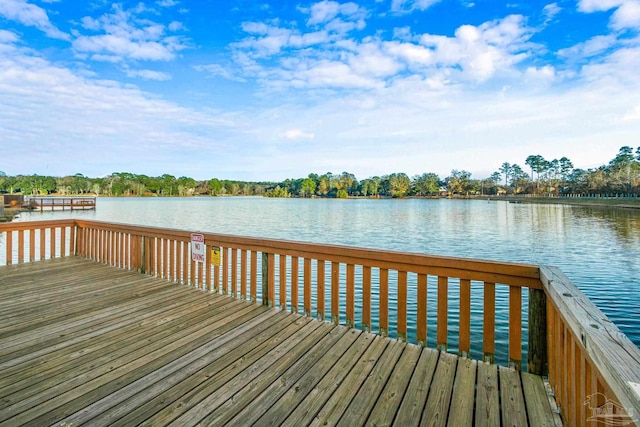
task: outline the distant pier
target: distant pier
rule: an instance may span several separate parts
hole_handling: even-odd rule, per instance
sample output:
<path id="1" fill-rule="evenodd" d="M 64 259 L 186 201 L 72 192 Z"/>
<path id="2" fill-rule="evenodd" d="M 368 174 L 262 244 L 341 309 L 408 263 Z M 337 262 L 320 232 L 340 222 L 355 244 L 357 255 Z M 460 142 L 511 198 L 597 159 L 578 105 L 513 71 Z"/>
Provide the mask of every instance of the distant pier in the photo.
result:
<path id="1" fill-rule="evenodd" d="M 47 196 L 45 197 L 29 197 L 25 198 L 25 203 L 30 209 L 44 211 L 63 210 L 94 210 L 96 207 L 96 197 L 85 196 L 67 197 L 55 197 Z"/>

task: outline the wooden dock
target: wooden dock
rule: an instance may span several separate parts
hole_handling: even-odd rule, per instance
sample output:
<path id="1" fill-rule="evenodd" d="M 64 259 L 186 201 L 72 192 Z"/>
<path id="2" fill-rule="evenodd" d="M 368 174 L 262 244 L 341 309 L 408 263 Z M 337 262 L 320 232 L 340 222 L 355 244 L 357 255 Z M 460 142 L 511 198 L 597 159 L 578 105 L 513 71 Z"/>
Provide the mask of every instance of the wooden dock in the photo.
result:
<path id="1" fill-rule="evenodd" d="M 46 211 L 63 210 L 95 210 L 96 206 L 96 197 L 84 196 L 67 197 L 49 196 L 40 197 L 38 196 L 30 196 L 25 199 L 25 207 L 42 212 Z"/>
<path id="2" fill-rule="evenodd" d="M 482 363 L 281 310 L 225 296 L 76 257 L 68 257 L 0 267 L 0 426 L 37 425 L 76 426 L 189 425 L 317 425 L 526 426 L 559 425 L 560 417 L 553 412 L 541 378 L 504 367 Z"/>

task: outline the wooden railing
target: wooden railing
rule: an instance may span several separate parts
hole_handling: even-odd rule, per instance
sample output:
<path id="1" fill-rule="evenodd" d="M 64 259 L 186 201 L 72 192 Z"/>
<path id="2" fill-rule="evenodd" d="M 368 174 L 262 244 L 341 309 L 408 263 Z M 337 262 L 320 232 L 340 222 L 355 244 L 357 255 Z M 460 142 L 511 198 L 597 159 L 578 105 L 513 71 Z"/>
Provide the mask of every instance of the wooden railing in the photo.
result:
<path id="1" fill-rule="evenodd" d="M 577 426 L 593 425 L 606 426 L 640 425 L 640 350 L 556 267 L 540 266 L 541 280 L 548 298 L 547 311 L 548 333 L 549 379 L 555 393 L 555 397 L 566 425 Z"/>
<path id="2" fill-rule="evenodd" d="M 44 259 L 75 255 L 75 239 L 76 225 L 74 220 L 68 219 L 67 220 L 27 222 L 13 222 L 0 225 L 0 265 L 3 261 L 7 265 Z"/>
<path id="3" fill-rule="evenodd" d="M 285 309 L 352 327 L 357 325 L 362 329 L 407 340 L 409 334 L 421 346 L 427 343 L 427 295 L 428 281 L 437 283 L 437 314 L 436 347 L 447 349 L 449 344 L 448 299 L 450 285 L 460 288 L 458 353 L 469 356 L 471 348 L 471 287 L 481 287 L 484 296 L 482 357 L 493 363 L 496 351 L 496 286 L 508 288 L 509 312 L 508 362 L 517 368 L 521 366 L 523 342 L 522 286 L 543 293 L 537 266 L 479 261 L 327 245 L 242 237 L 204 233 L 206 247 L 219 247 L 222 254 L 221 265 L 207 268 L 212 263 L 194 263 L 190 257 L 190 232 L 76 220 L 78 227 L 78 254 L 94 260 L 125 268 L 135 269 L 151 275 L 221 293 Z M 409 311 L 408 300 L 418 301 L 415 310 Z M 534 341 L 538 331 L 529 331 L 530 341 Z M 356 305 L 361 318 L 356 319 Z M 410 288 L 416 293 L 409 297 Z M 410 331 L 409 324 L 416 326 Z"/>
<path id="4" fill-rule="evenodd" d="M 612 417 L 637 419 L 640 414 L 640 351 L 556 268 L 529 265 L 484 261 L 328 245 L 203 233 L 207 249 L 205 264 L 191 260 L 191 233 L 186 231 L 81 220 L 60 221 L 0 224 L 0 255 L 4 237 L 7 264 L 73 254 L 120 268 L 132 270 L 210 291 L 285 309 L 352 327 L 415 342 L 426 347 L 428 341 L 427 330 L 434 330 L 435 336 L 430 339 L 439 349 L 450 350 L 450 342 L 456 342 L 458 354 L 469 357 L 474 346 L 481 346 L 479 353 L 484 361 L 506 360 L 511 367 L 521 369 L 523 347 L 528 347 L 526 370 L 548 377 L 566 425 L 583 425 L 613 408 Z M 481 297 L 481 337 L 471 333 L 473 313 L 471 308 Z M 508 334 L 507 355 L 496 354 L 496 334 Z M 496 327 L 496 312 L 509 319 L 506 331 Z M 435 314 L 427 312 L 427 297 L 436 297 Z M 460 302 L 456 308 L 450 304 L 453 290 Z M 449 321 L 458 318 L 458 335 Z M 220 265 L 211 265 L 219 252 Z M 435 318 L 435 328 L 427 321 Z M 212 247 L 220 251 L 212 255 Z"/>

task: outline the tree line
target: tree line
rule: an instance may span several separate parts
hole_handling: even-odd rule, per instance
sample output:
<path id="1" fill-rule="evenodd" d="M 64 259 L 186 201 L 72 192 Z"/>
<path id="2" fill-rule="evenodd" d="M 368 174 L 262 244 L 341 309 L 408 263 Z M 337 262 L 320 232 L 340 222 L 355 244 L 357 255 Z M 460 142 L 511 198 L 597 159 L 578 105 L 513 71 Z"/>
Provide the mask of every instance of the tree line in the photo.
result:
<path id="1" fill-rule="evenodd" d="M 529 155 L 524 162 L 527 172 L 518 164 L 503 163 L 498 171 L 483 179 L 474 179 L 469 171 L 453 169 L 448 177 L 442 178 L 434 173 L 425 173 L 411 177 L 401 172 L 359 180 L 351 173 L 334 174 L 330 172 L 320 175 L 313 172 L 304 178 L 287 179 L 281 182 L 249 182 L 214 178 L 209 180 L 198 181 L 186 176 L 177 177 L 167 174 L 155 177 L 124 172 L 114 173 L 102 178 L 92 178 L 79 174 L 62 177 L 35 175 L 8 176 L 0 170 L 0 193 L 32 195 L 73 195 L 134 196 L 188 196 L 205 195 L 214 196 L 261 195 L 269 197 L 326 197 L 337 198 L 360 197 L 391 197 L 395 198 L 411 196 L 528 194 L 546 196 L 574 194 L 629 194 L 638 195 L 640 191 L 640 146 L 634 151 L 632 147 L 623 146 L 612 160 L 598 168 L 586 169 L 574 168 L 573 163 L 566 157 L 549 160 L 540 155 Z"/>

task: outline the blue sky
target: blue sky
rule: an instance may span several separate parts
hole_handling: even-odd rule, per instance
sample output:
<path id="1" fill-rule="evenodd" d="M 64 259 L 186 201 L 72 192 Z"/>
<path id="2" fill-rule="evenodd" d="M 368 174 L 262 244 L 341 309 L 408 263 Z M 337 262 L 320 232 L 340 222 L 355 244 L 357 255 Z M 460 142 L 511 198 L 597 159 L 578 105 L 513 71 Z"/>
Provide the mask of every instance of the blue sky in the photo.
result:
<path id="1" fill-rule="evenodd" d="M 486 178 L 504 162 L 521 164 L 530 153 L 550 159 L 568 156 L 578 168 L 596 167 L 611 160 L 622 145 L 640 146 L 640 0 L 518 1 L 505 3 L 477 0 L 375 0 L 352 2 L 163 0 L 140 2 L 45 0 L 0 0 L 0 169 L 10 175 L 35 173 L 60 176 L 78 173 L 93 177 L 124 171 L 155 176 L 165 173 L 199 179 L 281 180 L 316 173 L 349 171 L 361 179 L 400 171 L 411 175 L 434 171 L 444 178 L 453 168 L 469 170 L 474 178 Z"/>

